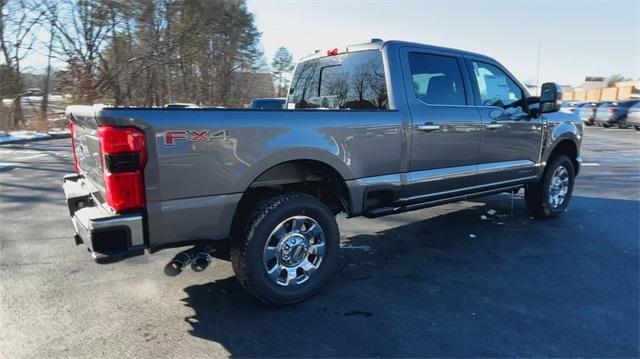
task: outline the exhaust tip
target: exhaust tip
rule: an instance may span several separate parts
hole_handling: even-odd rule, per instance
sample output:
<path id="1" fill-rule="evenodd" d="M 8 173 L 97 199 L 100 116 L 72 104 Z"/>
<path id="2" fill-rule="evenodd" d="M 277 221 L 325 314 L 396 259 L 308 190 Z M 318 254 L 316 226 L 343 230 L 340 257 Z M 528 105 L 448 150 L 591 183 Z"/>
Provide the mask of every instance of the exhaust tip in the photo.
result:
<path id="1" fill-rule="evenodd" d="M 212 260 L 212 258 L 208 253 L 204 252 L 202 253 L 201 253 L 192 261 L 191 265 L 191 269 L 195 272 L 201 272 L 207 269 Z"/>
<path id="2" fill-rule="evenodd" d="M 179 275 L 182 271 L 184 267 L 184 263 L 180 261 L 173 260 L 166 264 L 164 268 L 164 273 L 168 276 L 174 277 L 175 276 Z"/>

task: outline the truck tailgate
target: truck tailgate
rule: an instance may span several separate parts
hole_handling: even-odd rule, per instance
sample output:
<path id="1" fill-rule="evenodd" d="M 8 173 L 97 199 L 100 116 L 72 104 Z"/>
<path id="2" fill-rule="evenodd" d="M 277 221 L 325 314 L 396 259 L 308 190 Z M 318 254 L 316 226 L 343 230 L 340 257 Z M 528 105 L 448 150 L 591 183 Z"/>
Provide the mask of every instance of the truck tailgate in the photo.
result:
<path id="1" fill-rule="evenodd" d="M 102 173 L 102 167 L 100 151 L 100 147 L 97 130 L 98 130 L 98 124 L 96 120 L 95 113 L 100 110 L 100 107 L 76 106 L 69 106 L 66 112 L 66 116 L 72 124 L 72 139 L 73 147 L 78 163 L 78 168 L 81 174 L 95 184 L 102 193 L 104 193 L 104 181 Z"/>

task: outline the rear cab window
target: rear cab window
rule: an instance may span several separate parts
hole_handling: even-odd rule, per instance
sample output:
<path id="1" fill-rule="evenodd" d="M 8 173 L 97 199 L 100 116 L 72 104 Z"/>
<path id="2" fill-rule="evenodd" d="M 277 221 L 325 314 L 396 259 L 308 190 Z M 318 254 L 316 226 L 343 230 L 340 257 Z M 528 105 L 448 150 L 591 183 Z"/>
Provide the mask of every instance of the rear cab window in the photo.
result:
<path id="1" fill-rule="evenodd" d="M 381 52 L 377 50 L 369 50 L 331 56 L 314 59 L 300 63 L 297 67 L 293 77 L 288 99 L 288 109 L 322 109 L 345 110 L 388 110 L 388 99 L 385 75 Z"/>
<path id="2" fill-rule="evenodd" d="M 417 99 L 424 103 L 431 105 L 464 105 L 467 103 L 464 85 L 457 59 L 455 57 L 418 53 L 409 53 L 409 64 L 414 93 Z"/>

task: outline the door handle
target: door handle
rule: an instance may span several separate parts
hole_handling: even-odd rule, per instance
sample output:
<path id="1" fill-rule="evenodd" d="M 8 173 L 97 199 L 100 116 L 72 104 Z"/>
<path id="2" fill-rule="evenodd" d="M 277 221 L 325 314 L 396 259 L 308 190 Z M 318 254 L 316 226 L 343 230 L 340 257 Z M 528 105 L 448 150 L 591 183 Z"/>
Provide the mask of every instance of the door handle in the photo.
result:
<path id="1" fill-rule="evenodd" d="M 420 125 L 416 128 L 421 131 L 435 131 L 440 129 L 440 124 L 426 123 L 422 125 Z"/>
<path id="2" fill-rule="evenodd" d="M 498 123 L 490 123 L 485 125 L 485 128 L 490 129 L 497 129 L 503 127 L 503 125 Z"/>

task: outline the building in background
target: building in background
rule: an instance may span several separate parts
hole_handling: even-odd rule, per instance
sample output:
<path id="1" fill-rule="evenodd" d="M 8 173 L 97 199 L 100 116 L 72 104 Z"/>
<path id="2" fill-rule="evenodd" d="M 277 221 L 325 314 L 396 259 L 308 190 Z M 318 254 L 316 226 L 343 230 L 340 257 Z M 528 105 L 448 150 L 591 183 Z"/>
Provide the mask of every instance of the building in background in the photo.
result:
<path id="1" fill-rule="evenodd" d="M 563 100 L 568 101 L 605 101 L 622 100 L 634 98 L 640 98 L 640 80 L 634 81 L 630 81 L 618 82 L 611 84 L 609 78 L 603 77 L 587 76 L 583 84 L 578 87 L 570 89 L 563 88 Z"/>

